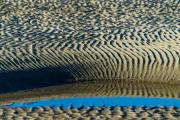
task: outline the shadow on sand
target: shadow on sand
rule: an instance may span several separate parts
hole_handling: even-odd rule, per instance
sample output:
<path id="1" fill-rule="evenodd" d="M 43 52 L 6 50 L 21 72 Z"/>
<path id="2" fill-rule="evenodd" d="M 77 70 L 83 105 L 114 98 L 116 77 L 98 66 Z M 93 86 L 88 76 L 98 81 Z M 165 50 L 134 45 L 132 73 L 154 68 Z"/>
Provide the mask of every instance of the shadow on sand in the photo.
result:
<path id="1" fill-rule="evenodd" d="M 21 90 L 26 90 L 36 88 L 45 87 L 55 85 L 59 85 L 68 83 L 72 83 L 73 77 L 68 73 L 61 70 L 61 68 L 44 68 L 42 69 L 31 70 L 23 71 L 17 71 L 2 73 L 0 73 L 0 94 L 4 93 L 20 91 Z"/>

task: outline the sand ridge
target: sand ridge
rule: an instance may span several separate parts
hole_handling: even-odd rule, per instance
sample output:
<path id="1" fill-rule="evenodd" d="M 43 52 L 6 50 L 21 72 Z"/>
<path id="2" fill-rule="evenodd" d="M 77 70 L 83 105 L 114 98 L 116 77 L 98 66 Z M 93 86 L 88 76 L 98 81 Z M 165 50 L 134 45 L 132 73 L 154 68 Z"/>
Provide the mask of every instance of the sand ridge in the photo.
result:
<path id="1" fill-rule="evenodd" d="M 180 49 L 180 41 L 179 26 L 177 21 L 180 16 L 177 12 L 179 8 L 179 4 L 175 2 L 166 2 L 168 5 L 173 4 L 166 9 L 170 10 L 167 13 L 165 8 L 166 4 L 163 1 L 159 7 L 159 1 L 149 2 L 145 0 L 139 3 L 139 1 L 134 2 L 122 1 L 118 1 L 118 5 L 114 4 L 117 2 L 101 1 L 90 1 L 76 4 L 73 1 L 65 3 L 61 2 L 49 2 L 49 6 L 43 2 L 35 4 L 37 2 L 4 2 L 1 6 L 2 11 L 1 18 L 1 34 L 0 43 L 1 47 L 0 54 L 0 72 L 6 72 L 20 70 L 37 69 L 58 66 L 64 71 L 72 75 L 75 80 L 90 80 L 94 79 L 99 80 L 105 79 L 112 80 L 120 79 L 142 81 L 150 81 L 174 83 L 179 83 L 180 77 L 180 57 L 179 53 Z M 136 5 L 136 9 L 132 7 Z M 81 7 L 78 9 L 75 7 Z M 172 10 L 174 6 L 176 8 Z"/>
<path id="2" fill-rule="evenodd" d="M 28 98 L 48 97 L 48 95 L 57 96 L 76 96 L 117 95 L 152 96 L 169 97 L 174 97 L 179 98 L 180 94 L 180 35 L 178 22 L 180 17 L 179 11 L 180 7 L 177 1 L 166 0 L 160 1 L 138 0 L 134 1 L 124 0 L 111 1 L 105 0 L 89 0 L 81 2 L 75 0 L 71 1 L 32 1 L 13 1 L 4 1 L 0 3 L 0 88 L 11 89 L 10 93 L 3 93 L 1 89 L 1 99 L 9 101 L 19 100 L 19 98 L 30 99 Z M 26 85 L 30 85 L 29 77 L 34 79 L 32 81 L 39 84 L 46 84 L 41 88 L 27 88 L 28 93 L 15 88 L 15 83 L 19 87 L 16 82 L 23 82 L 27 81 Z M 55 79 L 46 79 L 47 76 L 54 72 L 58 73 L 51 75 L 60 81 L 53 83 L 52 87 L 48 87 L 48 83 Z M 74 82 L 79 82 L 77 86 L 60 84 L 69 81 Z M 42 69 L 49 69 L 49 73 L 46 72 L 42 73 L 40 78 L 36 73 Z M 22 77 L 26 71 L 30 75 L 24 78 Z M 23 90 L 27 87 L 22 84 Z M 125 87 L 123 83 L 130 84 Z M 145 87 L 139 83 L 147 84 Z M 90 82 L 97 82 L 96 85 Z M 10 75 L 15 74 L 15 77 Z M 36 72 L 30 72 L 34 70 Z M 37 91 L 41 89 L 41 92 Z"/>

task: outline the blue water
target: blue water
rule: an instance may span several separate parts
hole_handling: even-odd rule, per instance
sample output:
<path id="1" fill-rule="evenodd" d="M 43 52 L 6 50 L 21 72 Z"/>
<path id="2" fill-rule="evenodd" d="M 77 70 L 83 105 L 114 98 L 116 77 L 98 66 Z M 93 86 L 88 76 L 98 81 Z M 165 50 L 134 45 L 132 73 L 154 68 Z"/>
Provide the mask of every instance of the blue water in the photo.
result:
<path id="1" fill-rule="evenodd" d="M 45 99 L 36 101 L 18 102 L 7 105 L 5 106 L 8 107 L 31 107 L 48 106 L 57 107 L 57 106 L 65 108 L 73 107 L 74 108 L 84 107 L 95 106 L 133 106 L 143 106 L 152 107 L 157 106 L 155 107 L 163 106 L 167 106 L 165 107 L 172 106 L 180 107 L 180 99 L 170 98 L 156 98 L 138 97 L 87 97 L 85 98 L 75 97 L 73 98 L 63 98 L 49 99 Z"/>

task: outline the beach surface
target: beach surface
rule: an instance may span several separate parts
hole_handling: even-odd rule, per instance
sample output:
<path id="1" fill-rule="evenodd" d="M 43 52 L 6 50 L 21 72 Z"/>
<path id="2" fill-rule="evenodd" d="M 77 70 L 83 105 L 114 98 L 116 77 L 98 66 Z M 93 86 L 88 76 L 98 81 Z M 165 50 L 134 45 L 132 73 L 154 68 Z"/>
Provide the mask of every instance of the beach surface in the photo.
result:
<path id="1" fill-rule="evenodd" d="M 180 114 L 180 109 L 175 107 L 90 107 L 74 108 L 70 108 L 64 109 L 60 107 L 45 107 L 25 108 L 20 108 L 16 107 L 18 108 L 0 108 L 0 117 L 7 120 L 12 120 L 12 119 L 16 120 L 25 119 L 40 119 L 57 120 L 61 119 L 62 120 L 78 119 L 85 120 L 89 120 L 93 119 L 98 120 L 127 120 L 132 119 L 139 120 L 146 119 L 144 120 L 161 119 L 165 119 L 176 120 L 180 119 L 179 112 Z"/>
<path id="2" fill-rule="evenodd" d="M 38 99 L 45 98 L 88 96 L 129 96 L 164 97 L 180 98 L 180 29 L 179 23 L 180 13 L 179 15 L 180 6 L 177 1 L 169 0 L 158 1 L 140 0 L 133 1 L 125 0 L 110 1 L 106 0 L 89 0 L 82 2 L 74 0 L 56 1 L 26 1 L 20 0 L 17 2 L 13 0 L 0 2 L 0 104 L 6 104 L 12 102 Z"/>
<path id="3" fill-rule="evenodd" d="M 159 97 L 179 100 L 180 96 L 180 32 L 179 17 L 180 5 L 178 0 L 85 0 L 83 1 L 75 0 L 5 0 L 0 2 L 0 105 L 6 105 L 12 103 L 23 102 L 37 100 L 48 99 L 80 97 L 110 97 L 115 98 L 119 96 L 144 97 L 158 99 Z M 159 119 L 180 120 L 180 109 L 176 106 L 158 106 L 157 102 L 155 106 L 124 106 L 120 105 L 102 106 L 83 106 L 76 108 L 71 107 L 67 108 L 60 106 L 52 107 L 49 102 L 49 106 L 39 106 L 28 108 L 21 106 L 12 107 L 8 106 L 0 108 L 0 119 L 11 120 L 30 119 L 67 120 L 72 119 L 91 120 L 89 119 L 103 120 L 146 119 L 144 120 Z"/>

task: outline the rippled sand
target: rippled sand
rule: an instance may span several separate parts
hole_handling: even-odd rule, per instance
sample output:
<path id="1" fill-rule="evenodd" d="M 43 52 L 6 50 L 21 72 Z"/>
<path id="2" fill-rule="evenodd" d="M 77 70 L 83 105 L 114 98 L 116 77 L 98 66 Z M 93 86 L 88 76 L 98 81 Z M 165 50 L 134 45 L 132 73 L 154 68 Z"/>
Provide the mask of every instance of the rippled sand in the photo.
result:
<path id="1" fill-rule="evenodd" d="M 40 2 L 34 2 L 20 0 L 18 3 L 13 0 L 8 2 L 1 2 L 0 7 L 0 88 L 2 101 L 10 101 L 22 99 L 42 97 L 55 96 L 65 96 L 108 95 L 108 96 L 121 95 L 173 97 L 179 98 L 180 94 L 180 35 L 178 22 L 180 17 L 178 11 L 180 7 L 177 1 L 166 0 L 160 1 L 136 0 L 138 1 L 121 0 L 114 2 L 106 0 L 88 0 L 83 2 L 66 0 L 62 1 L 46 2 L 45 0 Z"/>
<path id="2" fill-rule="evenodd" d="M 148 120 L 155 119 L 165 119 L 176 120 L 180 119 L 180 109 L 175 107 L 158 107 L 160 108 L 152 107 L 83 107 L 78 109 L 76 108 L 71 108 L 65 109 L 58 107 L 53 107 L 55 108 L 49 107 L 39 107 L 35 108 L 6 108 L 0 109 L 0 117 L 3 119 L 10 120 L 12 119 L 16 120 L 25 119 L 40 119 L 57 120 L 61 119 L 62 120 L 68 120 L 72 119 L 76 120 L 78 119 L 85 120 L 89 120 L 93 119 L 98 120 L 124 120 L 135 119 L 140 120 L 144 119 Z"/>

